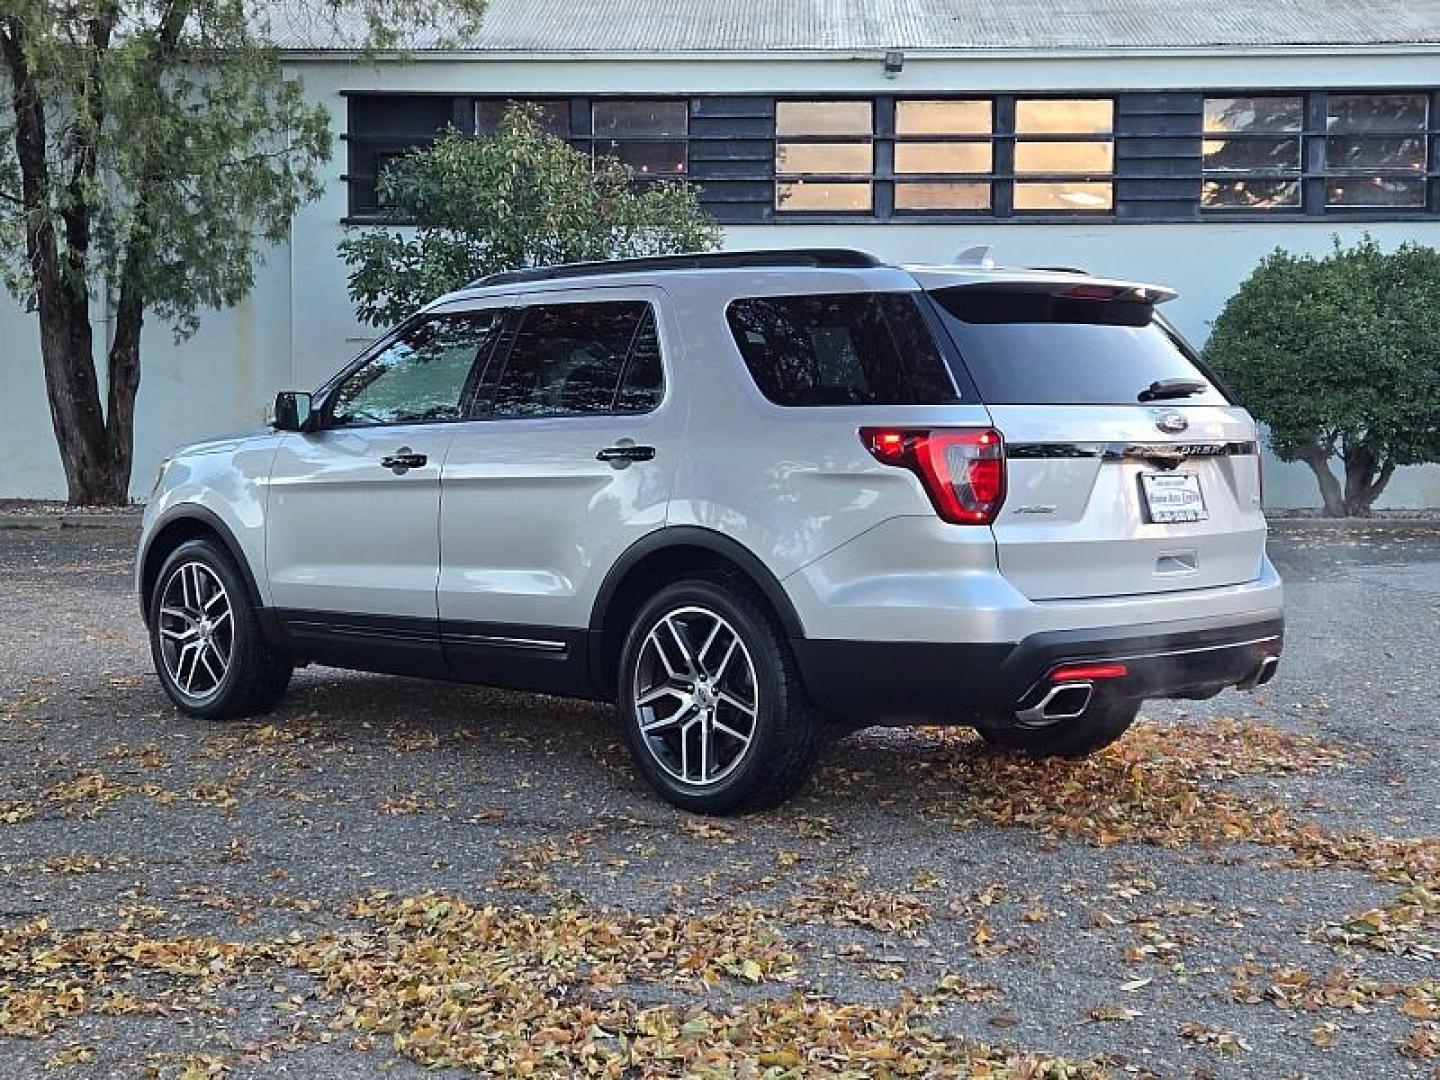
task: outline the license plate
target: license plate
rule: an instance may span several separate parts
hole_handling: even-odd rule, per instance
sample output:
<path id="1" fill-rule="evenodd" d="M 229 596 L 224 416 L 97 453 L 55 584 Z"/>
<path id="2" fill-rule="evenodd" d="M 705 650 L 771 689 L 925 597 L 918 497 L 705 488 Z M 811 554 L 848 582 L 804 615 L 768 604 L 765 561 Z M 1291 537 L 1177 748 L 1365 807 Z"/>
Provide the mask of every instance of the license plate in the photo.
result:
<path id="1" fill-rule="evenodd" d="M 1206 520 L 1208 516 L 1198 475 L 1190 472 L 1141 473 L 1141 487 L 1150 521 L 1156 523 L 1196 522 Z"/>

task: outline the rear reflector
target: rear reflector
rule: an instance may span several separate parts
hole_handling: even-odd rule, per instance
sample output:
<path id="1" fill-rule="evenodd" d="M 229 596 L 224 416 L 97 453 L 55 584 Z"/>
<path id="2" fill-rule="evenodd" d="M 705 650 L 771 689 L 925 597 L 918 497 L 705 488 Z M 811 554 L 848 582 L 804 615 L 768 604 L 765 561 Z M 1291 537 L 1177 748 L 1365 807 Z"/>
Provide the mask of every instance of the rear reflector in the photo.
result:
<path id="1" fill-rule="evenodd" d="M 1046 679 L 1052 683 L 1081 682 L 1125 677 L 1128 673 L 1128 667 L 1122 663 L 1098 663 L 1100 664 L 1062 666 L 1051 670 Z"/>
<path id="2" fill-rule="evenodd" d="M 1007 486 L 1003 440 L 999 432 L 992 429 L 919 430 L 910 429 L 861 428 L 859 435 L 867 450 L 881 463 L 910 470 L 918 476 L 939 517 L 953 524 L 989 525 L 994 519 L 1003 503 Z"/>

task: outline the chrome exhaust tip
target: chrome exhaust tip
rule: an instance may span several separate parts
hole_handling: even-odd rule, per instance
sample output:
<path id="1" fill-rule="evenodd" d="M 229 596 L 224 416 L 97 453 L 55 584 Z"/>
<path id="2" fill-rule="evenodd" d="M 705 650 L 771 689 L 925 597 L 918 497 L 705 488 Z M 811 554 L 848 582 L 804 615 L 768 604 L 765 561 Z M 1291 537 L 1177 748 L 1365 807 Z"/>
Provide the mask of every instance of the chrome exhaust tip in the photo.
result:
<path id="1" fill-rule="evenodd" d="M 1256 671 L 1236 686 L 1239 690 L 1252 690 L 1267 683 L 1272 680 L 1278 669 L 1279 657 L 1274 655 L 1264 657 Z"/>
<path id="2" fill-rule="evenodd" d="M 1061 721 L 1078 718 L 1088 708 L 1094 691 L 1093 682 L 1066 682 L 1053 685 L 1036 705 L 1019 711 L 1015 714 L 1017 726 L 1034 728 L 1048 726 Z"/>

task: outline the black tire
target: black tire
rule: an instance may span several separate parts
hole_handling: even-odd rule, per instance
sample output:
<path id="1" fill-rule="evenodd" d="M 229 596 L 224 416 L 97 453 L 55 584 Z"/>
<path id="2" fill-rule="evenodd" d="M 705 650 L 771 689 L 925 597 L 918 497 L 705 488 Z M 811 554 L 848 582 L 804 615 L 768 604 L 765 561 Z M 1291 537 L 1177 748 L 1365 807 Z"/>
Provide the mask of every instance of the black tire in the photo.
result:
<path id="1" fill-rule="evenodd" d="M 980 736 L 992 746 L 1019 751 L 1038 758 L 1056 757 L 1084 758 L 1112 744 L 1127 732 L 1136 718 L 1142 702 L 1136 699 L 1108 698 L 1097 694 L 1085 711 L 1077 717 L 1042 727 L 1020 727 L 1012 717 L 998 717 L 976 725 Z"/>
<path id="2" fill-rule="evenodd" d="M 287 689 L 294 666 L 265 643 L 245 580 L 224 548 L 208 539 L 194 539 L 178 546 L 162 564 L 147 604 L 147 620 L 153 661 L 162 686 L 173 703 L 186 714 L 206 719 L 224 720 L 262 713 L 274 707 Z M 201 692 L 189 691 L 180 683 L 187 669 L 183 664 L 173 673 L 162 640 L 162 627 L 173 634 L 177 626 L 188 626 L 183 619 L 162 612 L 162 602 L 180 570 L 197 566 L 207 588 L 217 581 L 224 591 L 223 601 L 228 605 L 231 629 L 227 637 L 221 624 L 214 631 L 217 650 L 204 655 L 205 662 L 215 657 L 213 665 L 207 664 L 205 671 L 220 667 L 219 647 L 228 643 L 228 661 L 214 686 L 204 685 Z M 198 675 L 197 660 L 190 660 L 190 674 Z M 202 683 L 208 684 L 208 678 L 201 676 Z"/>
<path id="3" fill-rule="evenodd" d="M 795 794 L 812 774 L 828 732 L 806 694 L 787 639 L 765 600 L 741 576 L 719 574 L 676 581 L 659 592 L 638 613 L 624 643 L 620 662 L 618 702 L 623 733 L 638 770 L 663 798 L 689 812 L 718 815 L 745 813 L 777 805 Z M 686 611 L 701 611 L 722 619 L 744 647 L 738 685 L 719 658 L 726 642 L 720 637 L 708 654 L 701 649 L 702 664 L 720 695 L 711 705 L 717 728 L 724 722 L 750 734 L 750 740 L 719 777 L 707 783 L 685 783 L 666 768 L 660 761 L 688 736 L 673 728 L 668 736 L 647 734 L 640 729 L 648 714 L 635 704 L 637 679 L 647 677 L 642 665 L 655 666 L 655 654 L 647 639 L 670 615 L 685 625 Z M 753 720 L 730 704 L 726 689 L 738 686 L 733 697 L 743 698 L 745 686 L 753 684 Z M 713 737 L 715 761 L 727 750 L 727 738 Z M 710 720 L 702 722 L 698 737 L 705 740 Z"/>

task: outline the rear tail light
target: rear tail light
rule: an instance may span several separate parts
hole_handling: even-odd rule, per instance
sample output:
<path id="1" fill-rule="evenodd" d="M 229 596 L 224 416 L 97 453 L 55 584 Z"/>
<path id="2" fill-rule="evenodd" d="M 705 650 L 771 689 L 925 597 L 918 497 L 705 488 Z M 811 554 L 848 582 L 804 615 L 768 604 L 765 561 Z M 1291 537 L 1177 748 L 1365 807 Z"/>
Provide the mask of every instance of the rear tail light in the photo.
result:
<path id="1" fill-rule="evenodd" d="M 869 452 L 883 464 L 909 469 L 918 476 L 939 517 L 952 524 L 990 525 L 1003 503 L 1007 486 L 1003 440 L 999 432 L 992 429 L 936 430 L 861 428 L 860 437 Z"/>

